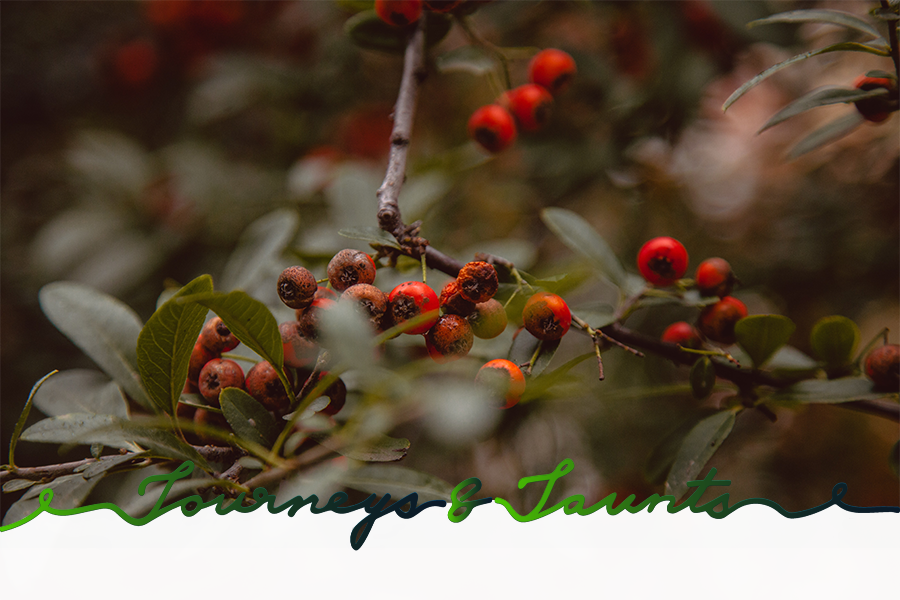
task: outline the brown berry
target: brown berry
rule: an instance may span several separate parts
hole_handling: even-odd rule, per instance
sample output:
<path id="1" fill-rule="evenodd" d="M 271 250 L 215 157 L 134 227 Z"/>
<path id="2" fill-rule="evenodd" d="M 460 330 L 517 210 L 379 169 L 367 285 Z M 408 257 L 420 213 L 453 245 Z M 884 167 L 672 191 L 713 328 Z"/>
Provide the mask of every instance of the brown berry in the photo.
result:
<path id="1" fill-rule="evenodd" d="M 431 357 L 437 362 L 441 363 L 453 361 L 465 356 L 472 348 L 474 337 L 471 327 L 464 317 L 452 314 L 446 314 L 441 316 L 437 323 L 428 331 L 425 337 L 426 341 L 426 346 Z"/>
<path id="2" fill-rule="evenodd" d="M 334 290 L 341 292 L 358 283 L 372 284 L 376 275 L 374 260 L 367 254 L 358 250 L 346 249 L 337 253 L 328 264 L 327 273 L 329 281 Z"/>
<path id="3" fill-rule="evenodd" d="M 250 369 L 245 380 L 245 386 L 248 393 L 268 410 L 278 413 L 286 412 L 289 408 L 292 400 L 288 395 L 280 379 L 276 370 L 269 362 L 261 361 Z"/>
<path id="4" fill-rule="evenodd" d="M 491 299 L 497 292 L 499 285 L 498 275 L 494 267 L 489 263 L 482 261 L 468 262 L 460 271 L 457 280 L 462 295 L 465 299 L 477 304 Z"/>
<path id="5" fill-rule="evenodd" d="M 308 365 L 316 360 L 318 353 L 318 346 L 303 335 L 301 331 L 301 327 L 299 321 L 290 321 L 279 324 L 279 331 L 281 336 L 283 347 L 284 364 L 289 367 L 296 368 L 303 367 Z"/>
<path id="6" fill-rule="evenodd" d="M 443 286 L 440 296 L 440 305 L 442 310 L 446 313 L 467 316 L 471 314 L 475 311 L 475 303 L 468 300 L 463 297 L 457 280 L 452 280 Z"/>
<path id="7" fill-rule="evenodd" d="M 309 340 L 317 341 L 318 339 L 322 312 L 335 305 L 335 300 L 327 298 L 316 298 L 308 309 L 298 310 L 296 314 L 297 321 L 299 325 L 299 330 L 302 335 Z"/>
<path id="8" fill-rule="evenodd" d="M 214 353 L 218 354 L 232 350 L 239 345 L 239 341 L 225 324 L 220 317 L 216 316 L 208 321 L 204 326 L 198 339 L 198 341 Z"/>
<path id="9" fill-rule="evenodd" d="M 240 366 L 233 360 L 217 358 L 210 361 L 204 366 L 200 373 L 198 386 L 201 394 L 211 405 L 219 406 L 219 395 L 222 389 L 229 387 L 242 388 L 244 383 L 244 374 Z"/>
<path id="10" fill-rule="evenodd" d="M 894 344 L 887 344 L 873 350 L 867 357 L 865 363 L 865 373 L 874 383 L 876 389 L 884 391 L 897 392 L 900 387 L 900 345 Z"/>
<path id="11" fill-rule="evenodd" d="M 187 382 L 195 386 L 198 385 L 200 373 L 203 368 L 209 361 L 220 357 L 220 354 L 211 350 L 199 341 L 194 346 L 189 362 L 189 368 Z"/>
<path id="12" fill-rule="evenodd" d="M 506 312 L 502 304 L 493 298 L 485 302 L 477 304 L 473 313 L 467 317 L 475 336 L 482 339 L 491 339 L 500 335 L 505 329 L 508 323 Z"/>
<path id="13" fill-rule="evenodd" d="M 360 309 L 362 314 L 370 321 L 376 330 L 382 330 L 382 323 L 388 307 L 388 303 L 387 296 L 379 289 L 371 284 L 361 283 L 352 286 L 344 291 L 340 300 L 342 302 L 352 302 Z"/>
<path id="14" fill-rule="evenodd" d="M 277 288 L 279 297 L 286 306 L 295 309 L 302 309 L 311 305 L 317 290 L 316 279 L 308 269 L 298 266 L 293 266 L 284 270 L 278 279 Z"/>

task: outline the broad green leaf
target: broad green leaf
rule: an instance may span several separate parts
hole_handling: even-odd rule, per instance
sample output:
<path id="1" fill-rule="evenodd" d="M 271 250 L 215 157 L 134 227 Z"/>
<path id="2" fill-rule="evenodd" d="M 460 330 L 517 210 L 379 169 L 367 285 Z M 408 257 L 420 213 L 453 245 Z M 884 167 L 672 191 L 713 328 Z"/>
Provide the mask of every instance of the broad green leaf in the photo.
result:
<path id="1" fill-rule="evenodd" d="M 453 486 L 440 478 L 404 467 L 392 465 L 371 464 L 363 466 L 339 477 L 338 482 L 345 486 L 367 493 L 381 495 L 390 494 L 393 500 L 397 500 L 411 493 L 418 493 L 418 503 L 434 500 L 443 500 L 450 502 Z"/>
<path id="2" fill-rule="evenodd" d="M 122 418 L 128 418 L 127 404 L 117 383 L 111 381 L 101 372 L 89 369 L 73 369 L 58 373 L 55 377 L 45 383 L 34 396 L 34 406 L 48 416 L 58 416 L 75 412 L 112 415 Z"/>
<path id="3" fill-rule="evenodd" d="M 802 23 L 811 22 L 832 24 L 861 32 L 873 37 L 879 37 L 879 34 L 870 23 L 853 14 L 841 11 L 826 9 L 804 9 L 777 14 L 748 23 L 748 27 L 776 23 Z"/>
<path id="4" fill-rule="evenodd" d="M 498 68 L 497 60 L 477 46 L 467 45 L 449 51 L 437 57 L 435 63 L 437 70 L 442 73 L 455 72 L 466 72 L 475 75 L 483 75 Z"/>
<path id="5" fill-rule="evenodd" d="M 267 268 L 275 262 L 294 237 L 299 223 L 299 218 L 296 211 L 288 209 L 280 209 L 263 216 L 249 225 L 239 238 L 237 247 L 224 266 L 219 284 L 223 290 L 248 289 L 265 273 Z"/>
<path id="6" fill-rule="evenodd" d="M 391 235 L 377 227 L 373 226 L 367 227 L 353 227 L 341 229 L 338 233 L 342 236 L 348 238 L 362 240 L 370 243 L 399 249 L 400 247 L 395 238 Z"/>
<path id="7" fill-rule="evenodd" d="M 851 363 L 861 338 L 861 334 L 857 325 L 851 319 L 838 315 L 821 318 L 813 327 L 810 336 L 810 344 L 815 355 L 829 367 L 841 367 Z"/>
<path id="8" fill-rule="evenodd" d="M 730 409 L 721 411 L 703 419 L 692 428 L 685 438 L 679 449 L 668 475 L 665 487 L 665 494 L 670 494 L 680 499 L 689 489 L 686 483 L 696 479 L 706 464 L 731 432 L 736 418 L 736 412 Z"/>
<path id="9" fill-rule="evenodd" d="M 703 356 L 695 361 L 690 371 L 689 377 L 694 397 L 699 400 L 703 400 L 710 395 L 716 382 L 715 367 L 708 356 Z"/>
<path id="10" fill-rule="evenodd" d="M 780 348 L 786 344 L 796 327 L 794 323 L 786 317 L 779 315 L 752 315 L 742 319 L 735 324 L 735 336 L 738 344 L 747 352 L 756 368 L 760 367 Z"/>
<path id="11" fill-rule="evenodd" d="M 611 283 L 620 287 L 624 285 L 626 277 L 625 271 L 617 258 L 607 243 L 585 219 L 573 212 L 565 209 L 551 207 L 543 210 L 541 216 L 543 221 L 560 240 L 574 252 L 586 258 L 597 271 Z"/>
<path id="12" fill-rule="evenodd" d="M 775 73 L 791 65 L 814 56 L 837 51 L 856 51 L 885 56 L 889 56 L 889 50 L 883 46 L 876 46 L 852 42 L 843 42 L 797 55 L 769 68 L 747 81 L 734 92 L 729 97 L 724 103 L 722 108 L 724 113 L 735 102 L 748 91 Z"/>
<path id="13" fill-rule="evenodd" d="M 818 379 L 802 381 L 771 394 L 767 400 L 789 403 L 841 403 L 859 400 L 871 400 L 883 398 L 891 395 L 881 392 L 874 392 L 872 382 L 865 378 L 854 378 L 827 380 Z"/>
<path id="14" fill-rule="evenodd" d="M 234 432 L 239 438 L 270 448 L 275 441 L 279 432 L 273 417 L 262 405 L 246 392 L 237 388 L 230 387 L 222 390 L 219 398 L 223 414 Z"/>
<path id="15" fill-rule="evenodd" d="M 816 375 L 819 369 L 819 363 L 796 348 L 791 346 L 782 346 L 767 362 L 767 368 L 776 377 L 787 380 L 792 380 L 807 379 Z"/>
<path id="16" fill-rule="evenodd" d="M 31 408 L 35 395 L 44 383 L 58 371 L 53 370 L 36 382 L 32 388 L 18 419 L 15 425 L 9 448 L 9 464 L 15 466 L 14 456 L 17 443 L 22 433 L 25 424 L 30 413 Z"/>
<path id="17" fill-rule="evenodd" d="M 365 10 L 354 15 L 344 23 L 344 31 L 356 45 L 368 49 L 392 53 L 404 53 L 410 35 L 415 28 L 415 24 L 404 27 L 394 27 L 381 20 L 374 10 Z M 427 18 L 425 34 L 426 44 L 430 46 L 436 44 L 447 35 L 453 22 L 443 15 L 433 14 L 423 14 L 422 18 Z"/>
<path id="18" fill-rule="evenodd" d="M 702 420 L 717 413 L 717 410 L 709 408 L 700 408 L 681 422 L 662 439 L 653 449 L 644 467 L 644 478 L 653 485 L 660 485 L 664 483 L 679 451 L 686 437 L 695 426 Z"/>
<path id="19" fill-rule="evenodd" d="M 118 300 L 84 285 L 71 282 L 57 282 L 46 285 L 40 290 L 39 299 L 42 309 L 51 322 L 90 357 L 105 372 L 118 383 L 129 397 L 148 410 L 154 410 L 154 405 L 141 382 L 137 366 L 136 345 L 142 326 L 140 319 L 132 309 Z"/>
<path id="20" fill-rule="evenodd" d="M 154 312 L 141 331 L 137 341 L 137 364 L 146 390 L 160 411 L 173 414 L 187 378 L 190 356 L 203 326 L 206 310 L 202 305 L 180 303 L 178 299 L 197 294 L 211 293 L 213 288 L 212 280 L 209 275 L 202 275 L 184 286 L 175 296 Z"/>
<path id="21" fill-rule="evenodd" d="M 2 493 L 9 493 L 22 490 L 38 483 L 37 481 L 24 479 L 14 479 L 4 483 L 2 487 Z"/>
<path id="22" fill-rule="evenodd" d="M 237 290 L 228 293 L 210 292 L 179 297 L 178 302 L 199 304 L 215 312 L 240 342 L 275 367 L 281 381 L 290 397 L 294 394 L 284 371 L 283 345 L 277 321 L 266 306 L 243 291 Z"/>
<path id="23" fill-rule="evenodd" d="M 394 438 L 380 434 L 360 443 L 346 444 L 341 439 L 326 432 L 314 432 L 309 437 L 326 448 L 349 458 L 366 462 L 389 462 L 399 460 L 405 456 L 410 446 L 409 440 L 404 438 Z"/>
<path id="24" fill-rule="evenodd" d="M 521 401 L 525 402 L 539 397 L 556 384 L 564 380 L 570 370 L 582 362 L 596 356 L 593 352 L 589 352 L 572 359 L 549 373 L 545 373 L 535 376 L 527 382 L 525 393 L 522 396 Z"/>
<path id="25" fill-rule="evenodd" d="M 817 107 L 841 103 L 853 103 L 860 100 L 888 95 L 888 90 L 883 88 L 868 91 L 862 90 L 829 86 L 815 90 L 797 99 L 772 116 L 758 132 L 758 134 L 792 117 Z"/>
<path id="26" fill-rule="evenodd" d="M 53 490 L 53 497 L 50 504 L 53 509 L 71 509 L 79 507 L 102 477 L 96 477 L 86 480 L 80 473 L 59 477 L 48 483 L 33 486 L 15 503 L 10 507 L 3 520 L 2 525 L 9 525 L 26 517 L 39 508 L 41 492 L 49 488 Z"/>
<path id="27" fill-rule="evenodd" d="M 798 143 L 788 154 L 788 158 L 792 160 L 848 135 L 864 122 L 864 119 L 858 111 L 854 110 L 852 112 L 816 130 Z"/>

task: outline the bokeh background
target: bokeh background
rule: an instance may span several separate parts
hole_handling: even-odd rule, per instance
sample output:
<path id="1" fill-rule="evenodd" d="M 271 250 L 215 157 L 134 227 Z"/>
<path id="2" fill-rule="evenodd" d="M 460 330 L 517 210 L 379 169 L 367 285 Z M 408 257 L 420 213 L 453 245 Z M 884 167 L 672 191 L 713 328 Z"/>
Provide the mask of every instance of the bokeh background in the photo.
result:
<path id="1" fill-rule="evenodd" d="M 421 93 L 401 207 L 406 221 L 423 220 L 422 233 L 435 247 L 466 261 L 478 250 L 501 254 L 535 275 L 550 277 L 582 268 L 539 218 L 543 207 L 560 206 L 579 213 L 598 229 L 631 272 L 638 248 L 653 235 L 673 235 L 687 246 L 693 268 L 705 257 L 729 259 L 742 283 L 737 293 L 753 313 L 783 313 L 798 323 L 791 344 L 809 354 L 809 329 L 821 317 L 839 313 L 858 322 L 864 343 L 888 326 L 893 343 L 900 328 L 900 253 L 898 249 L 900 118 L 862 127 L 845 138 L 791 162 L 785 155 L 806 133 L 854 108 L 843 105 L 820 108 L 757 135 L 766 119 L 791 100 L 820 85 L 849 85 L 866 70 L 892 68 L 890 59 L 841 52 L 814 58 L 778 73 L 722 114 L 721 104 L 740 84 L 780 59 L 847 38 L 847 31 L 826 25 L 744 27 L 755 18 L 797 8 L 826 7 L 864 15 L 874 4 L 864 2 L 686 1 L 662 2 L 485 2 L 470 20 L 484 38 L 509 50 L 512 85 L 525 83 L 528 58 L 537 48 L 558 47 L 570 53 L 579 65 L 576 83 L 557 100 L 551 124 L 490 160 L 466 139 L 467 117 L 498 93 L 483 65 L 434 61 Z M 274 304 L 274 282 L 282 265 L 300 262 L 320 271 L 335 250 L 367 245 L 337 236 L 339 228 L 376 225 L 374 192 L 383 176 L 402 57 L 359 48 L 343 33 L 344 23 L 367 2 L 186 0 L 175 2 L 4 2 L 0 8 L 0 120 L 0 232 L 0 421 L 4 463 L 13 427 L 32 384 L 51 369 L 92 368 L 91 362 L 44 317 L 37 302 L 40 286 L 59 279 L 82 281 L 121 299 L 147 320 L 165 286 L 208 272 L 218 279 L 248 224 L 279 208 L 298 215 L 298 232 L 287 253 L 243 283 Z M 514 488 L 521 476 L 548 472 L 565 456 L 578 466 L 564 491 L 596 499 L 614 491 L 644 496 L 659 490 L 644 474 L 647 457 L 674 424 L 699 406 L 686 389 L 687 371 L 658 358 L 605 353 L 606 382 L 596 381 L 596 364 L 587 360 L 557 393 L 504 414 L 501 423 L 477 440 L 447 441 L 416 420 L 393 431 L 412 440 L 412 449 L 403 464 L 455 482 L 474 475 L 486 482 L 486 493 L 530 502 Z M 899 434 L 897 424 L 831 406 L 778 411 L 777 423 L 748 410 L 713 460 L 734 499 L 765 496 L 794 511 L 822 503 L 838 481 L 849 483 L 848 503 L 897 506 L 900 490 L 887 458 Z M 691 309 L 672 307 L 637 312 L 627 325 L 655 336 L 671 321 L 695 318 Z M 83 447 L 60 455 L 54 446 L 22 443 L 17 454 L 21 465 L 47 464 L 85 457 Z M 614 298 L 603 284 L 590 279 L 565 295 L 572 306 L 595 311 Z M 554 365 L 591 350 L 584 336 L 566 337 Z M 437 57 L 469 43 L 457 27 L 431 53 Z M 512 326 L 496 344 L 476 344 L 475 355 L 490 356 L 512 336 Z M 388 273 L 377 282 L 384 290 L 416 273 Z M 725 391 L 705 403 L 722 403 Z"/>

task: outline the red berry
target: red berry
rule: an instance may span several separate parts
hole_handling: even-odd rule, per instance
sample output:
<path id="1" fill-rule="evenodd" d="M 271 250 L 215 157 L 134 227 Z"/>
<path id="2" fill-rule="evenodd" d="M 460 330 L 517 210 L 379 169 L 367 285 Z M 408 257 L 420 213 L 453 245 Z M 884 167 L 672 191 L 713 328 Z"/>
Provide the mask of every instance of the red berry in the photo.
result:
<path id="1" fill-rule="evenodd" d="M 235 361 L 217 358 L 210 361 L 204 366 L 200 373 L 198 386 L 201 394 L 211 405 L 219 406 L 219 395 L 222 389 L 229 387 L 243 388 L 244 382 L 244 374 L 241 368 Z"/>
<path id="2" fill-rule="evenodd" d="M 279 297 L 286 306 L 295 309 L 302 309 L 311 305 L 318 288 L 316 279 L 308 269 L 300 266 L 293 266 L 284 270 L 279 277 L 277 287 Z"/>
<path id="3" fill-rule="evenodd" d="M 473 313 L 476 309 L 476 305 L 462 296 L 458 280 L 452 280 L 443 286 L 440 296 L 440 305 L 442 310 L 446 313 L 467 316 Z"/>
<path id="4" fill-rule="evenodd" d="M 284 364 L 293 368 L 300 368 L 308 365 L 316 360 L 318 353 L 318 346 L 302 334 L 301 325 L 298 321 L 290 321 L 279 324 L 279 329 L 282 341 L 283 347 Z"/>
<path id="5" fill-rule="evenodd" d="M 438 321 L 427 333 L 425 337 L 427 349 L 431 357 L 437 362 L 441 363 L 453 361 L 463 357 L 470 351 L 475 337 L 468 322 L 464 317 L 452 314 L 445 314 L 440 317 Z"/>
<path id="6" fill-rule="evenodd" d="M 269 362 L 263 361 L 256 364 L 247 374 L 245 381 L 245 386 L 248 393 L 268 410 L 278 413 L 288 411 L 291 401 L 281 381 L 275 368 Z"/>
<path id="7" fill-rule="evenodd" d="M 681 243 L 671 237 L 657 237 L 645 243 L 638 253 L 637 264 L 641 275 L 651 284 L 661 286 L 667 286 L 682 278 L 687 270 L 688 260 L 687 251 Z"/>
<path id="8" fill-rule="evenodd" d="M 374 8 L 377 14 L 382 20 L 390 25 L 397 27 L 402 27 L 415 22 L 420 18 L 423 9 L 422 0 L 375 0 Z"/>
<path id="9" fill-rule="evenodd" d="M 205 324 L 198 339 L 198 343 L 202 344 L 212 352 L 218 354 L 232 350 L 239 345 L 239 341 L 225 324 L 220 317 L 216 316 Z"/>
<path id="10" fill-rule="evenodd" d="M 508 323 L 507 314 L 502 304 L 493 298 L 485 302 L 477 304 L 474 312 L 467 317 L 471 326 L 475 336 L 482 339 L 491 339 L 500 335 L 505 329 Z"/>
<path id="11" fill-rule="evenodd" d="M 530 81 L 547 89 L 551 94 L 556 95 L 568 87 L 573 79 L 577 70 L 574 59 L 566 52 L 552 48 L 541 51 L 532 58 L 528 68 Z"/>
<path id="12" fill-rule="evenodd" d="M 679 345 L 683 347 L 697 349 L 701 347 L 702 341 L 700 334 L 695 327 L 684 321 L 680 321 L 669 325 L 664 331 L 661 337 L 661 341 Z"/>
<path id="13" fill-rule="evenodd" d="M 524 375 L 517 365 L 506 359 L 494 359 L 482 366 L 475 378 L 476 383 L 486 386 L 490 391 L 503 399 L 504 403 L 500 408 L 507 409 L 517 404 L 525 390 L 526 386 Z"/>
<path id="14" fill-rule="evenodd" d="M 499 153 L 508 147 L 515 141 L 517 134 L 514 120 L 509 111 L 497 104 L 492 104 L 481 107 L 474 112 L 468 122 L 468 135 L 486 150 L 492 153 Z"/>
<path id="15" fill-rule="evenodd" d="M 888 95 L 883 97 L 860 100 L 855 103 L 858 112 L 867 120 L 874 123 L 878 123 L 887 119 L 895 108 L 891 106 L 892 99 L 896 105 L 898 93 L 897 80 L 886 78 L 868 77 L 864 75 L 858 78 L 854 84 L 857 89 L 869 91 L 881 88 L 888 90 Z"/>
<path id="16" fill-rule="evenodd" d="M 499 286 L 499 280 L 495 268 L 489 263 L 482 261 L 474 261 L 464 265 L 457 277 L 460 293 L 464 299 L 477 304 L 491 299 L 497 291 Z"/>
<path id="17" fill-rule="evenodd" d="M 352 302 L 359 310 L 371 323 L 374 328 L 379 331 L 383 329 L 383 320 L 387 312 L 388 306 L 388 298 L 381 290 L 371 284 L 360 283 L 350 287 L 344 291 L 340 299 L 341 302 Z"/>
<path id="18" fill-rule="evenodd" d="M 220 357 L 220 353 L 214 352 L 198 340 L 194 347 L 189 360 L 189 368 L 187 382 L 188 383 L 196 386 L 198 384 L 200 373 L 203 368 L 209 361 Z"/>
<path id="19" fill-rule="evenodd" d="M 403 331 L 408 334 L 424 334 L 436 323 L 440 315 L 440 306 L 437 294 L 425 283 L 417 281 L 409 281 L 401 284 L 394 288 L 388 296 L 390 314 L 394 325 L 399 325 L 421 315 L 428 314 L 432 316 L 418 325 Z"/>
<path id="20" fill-rule="evenodd" d="M 728 262 L 721 258 L 711 258 L 704 261 L 699 265 L 695 275 L 695 279 L 699 292 L 704 296 L 718 296 L 721 298 L 729 295 L 734 287 L 735 277 L 731 268 Z"/>
<path id="21" fill-rule="evenodd" d="M 374 282 L 376 271 L 373 259 L 366 253 L 351 249 L 346 249 L 337 253 L 328 264 L 327 275 L 332 288 L 338 292 L 342 292 L 353 285 L 360 283 L 370 284 Z"/>
<path id="22" fill-rule="evenodd" d="M 712 341 L 727 345 L 734 344 L 736 340 L 734 332 L 735 323 L 749 314 L 746 307 L 740 300 L 727 295 L 715 304 L 704 308 L 699 317 L 697 326 L 700 332 Z"/>
<path id="23" fill-rule="evenodd" d="M 327 299 L 337 301 L 339 296 L 331 289 L 325 287 L 319 286 L 316 291 L 314 296 L 314 300 L 321 299 Z M 374 261 L 371 262 L 374 268 Z"/>
<path id="24" fill-rule="evenodd" d="M 549 119 L 553 102 L 553 97 L 543 86 L 532 84 L 525 84 L 503 94 L 501 102 L 515 118 L 518 125 L 523 131 L 532 132 L 539 130 L 546 124 Z"/>
<path id="25" fill-rule="evenodd" d="M 557 295 L 546 292 L 538 292 L 530 297 L 526 302 L 523 311 L 523 322 L 526 329 L 536 338 L 546 341 L 561 339 L 569 330 L 571 323 L 571 313 L 565 301 Z"/>
<path id="26" fill-rule="evenodd" d="M 876 388 L 884 391 L 897 392 L 900 388 L 900 345 L 894 344 L 886 344 L 872 351 L 867 357 L 865 363 L 865 373 L 873 381 Z"/>
<path id="27" fill-rule="evenodd" d="M 322 311 L 326 310 L 335 305 L 335 300 L 327 298 L 319 298 L 314 300 L 312 305 L 306 309 L 296 311 L 296 317 L 299 327 L 300 333 L 307 339 L 313 341 L 318 340 L 320 323 Z"/>

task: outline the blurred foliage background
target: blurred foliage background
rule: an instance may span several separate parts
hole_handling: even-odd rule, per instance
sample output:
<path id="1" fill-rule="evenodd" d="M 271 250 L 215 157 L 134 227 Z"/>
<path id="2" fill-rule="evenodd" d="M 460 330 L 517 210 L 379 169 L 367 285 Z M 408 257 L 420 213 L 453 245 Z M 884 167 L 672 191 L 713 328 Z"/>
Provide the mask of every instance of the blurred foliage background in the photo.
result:
<path id="1" fill-rule="evenodd" d="M 790 343 L 809 353 L 808 330 L 823 315 L 842 314 L 858 322 L 864 342 L 888 326 L 893 343 L 900 328 L 898 228 L 898 117 L 861 128 L 845 139 L 791 162 L 784 155 L 805 134 L 852 106 L 820 108 L 756 136 L 766 119 L 789 101 L 822 84 L 850 85 L 860 73 L 892 67 L 889 59 L 855 54 L 824 55 L 783 70 L 722 114 L 722 101 L 745 80 L 791 54 L 843 39 L 847 32 L 827 25 L 744 27 L 752 19 L 795 8 L 828 7 L 864 15 L 870 3 L 786 1 L 489 2 L 470 18 L 483 37 L 511 52 L 512 85 L 525 83 L 528 58 L 537 48 L 558 47 L 570 53 L 579 65 L 575 85 L 557 100 L 551 124 L 490 161 L 466 139 L 467 118 L 497 95 L 480 65 L 433 62 L 421 93 L 401 207 L 407 222 L 422 218 L 424 235 L 437 248 L 466 261 L 477 251 L 495 252 L 540 277 L 581 271 L 581 264 L 540 222 L 541 207 L 566 207 L 589 219 L 631 271 L 637 250 L 650 236 L 669 235 L 685 243 L 694 268 L 704 257 L 721 256 L 730 261 L 743 284 L 736 294 L 755 313 L 784 313 L 799 325 Z M 345 21 L 366 2 L 214 1 L 1 3 L 2 89 L 0 156 L 2 231 L 0 286 L 3 463 L 16 418 L 34 382 L 50 370 L 92 365 L 42 314 L 36 300 L 40 286 L 58 279 L 80 280 L 121 299 L 147 320 L 167 282 L 184 283 L 203 272 L 218 278 L 248 223 L 278 208 L 296 213 L 300 228 L 289 253 L 247 275 L 241 284 L 275 307 L 275 280 L 281 268 L 300 261 L 320 273 L 335 250 L 367 244 L 337 236 L 339 228 L 376 225 L 374 193 L 383 176 L 403 57 L 357 48 L 342 31 Z M 576 461 L 563 493 L 585 493 L 590 501 L 614 491 L 645 495 L 659 490 L 643 476 L 647 456 L 673 425 L 698 406 L 686 387 L 687 370 L 650 356 L 642 360 L 615 350 L 605 353 L 606 381 L 598 382 L 590 359 L 573 371 L 579 376 L 548 397 L 509 411 L 492 431 L 474 440 L 447 440 L 415 420 L 395 430 L 413 443 L 403 464 L 454 481 L 481 476 L 488 494 L 514 498 L 519 477 L 548 472 L 565 456 Z M 731 482 L 732 499 L 765 496 L 794 511 L 824 502 L 835 483 L 847 481 L 852 505 L 898 505 L 900 491 L 886 458 L 899 433 L 896 424 L 830 406 L 813 406 L 797 411 L 779 410 L 776 424 L 749 410 L 710 464 Z M 695 318 L 690 308 L 640 310 L 627 325 L 655 336 L 671 321 Z M 575 309 L 602 310 L 615 296 L 591 279 L 564 294 Z M 78 458 L 77 450 L 61 456 L 50 446 L 25 444 L 19 461 L 34 466 Z M 572 334 L 565 339 L 554 365 L 591 350 L 586 338 Z M 504 357 L 513 327 L 499 341 L 477 342 L 474 356 Z M 469 43 L 457 27 L 431 53 L 432 59 Z M 384 290 L 417 274 L 383 271 L 376 282 Z M 428 279 L 435 288 L 448 278 L 436 273 Z M 727 392 L 715 393 L 708 404 L 718 404 Z M 677 393 L 652 390 L 681 384 Z"/>

